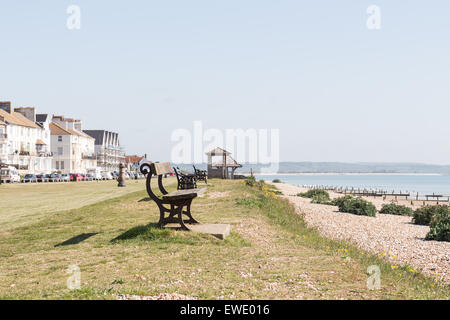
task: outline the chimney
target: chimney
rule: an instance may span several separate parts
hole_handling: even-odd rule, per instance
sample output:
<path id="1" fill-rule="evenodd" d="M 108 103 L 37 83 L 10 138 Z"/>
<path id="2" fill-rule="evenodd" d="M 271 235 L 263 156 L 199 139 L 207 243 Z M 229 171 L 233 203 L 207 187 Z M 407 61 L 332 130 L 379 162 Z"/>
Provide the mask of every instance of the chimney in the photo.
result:
<path id="1" fill-rule="evenodd" d="M 82 124 L 81 120 L 75 120 L 74 125 L 75 130 L 76 130 L 80 132 L 82 132 Z"/>
<path id="2" fill-rule="evenodd" d="M 52 120 L 52 121 L 56 123 L 65 129 L 68 129 L 68 123 L 64 116 L 59 116 L 53 115 Z"/>
<path id="3" fill-rule="evenodd" d="M 29 120 L 33 122 L 36 122 L 35 109 L 34 107 L 21 107 L 19 108 L 15 108 L 14 111 L 21 114 Z"/>
<path id="4" fill-rule="evenodd" d="M 9 113 L 11 113 L 11 102 L 9 101 L 0 101 L 0 109 L 1 109 Z"/>

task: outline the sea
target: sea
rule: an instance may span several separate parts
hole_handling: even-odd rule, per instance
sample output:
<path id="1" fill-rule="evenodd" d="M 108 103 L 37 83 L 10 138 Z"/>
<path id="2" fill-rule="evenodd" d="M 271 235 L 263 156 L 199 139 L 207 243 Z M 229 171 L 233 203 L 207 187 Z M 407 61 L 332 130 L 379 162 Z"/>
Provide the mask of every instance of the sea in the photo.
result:
<path id="1" fill-rule="evenodd" d="M 450 196 L 450 175 L 426 175 L 384 174 L 291 174 L 275 174 L 273 175 L 255 175 L 257 179 L 261 179 L 267 181 L 271 181 L 279 178 L 282 182 L 298 186 L 324 186 L 374 190 L 382 190 L 390 192 L 407 192 L 414 196 L 418 193 L 422 195 L 440 194 L 438 195 Z"/>

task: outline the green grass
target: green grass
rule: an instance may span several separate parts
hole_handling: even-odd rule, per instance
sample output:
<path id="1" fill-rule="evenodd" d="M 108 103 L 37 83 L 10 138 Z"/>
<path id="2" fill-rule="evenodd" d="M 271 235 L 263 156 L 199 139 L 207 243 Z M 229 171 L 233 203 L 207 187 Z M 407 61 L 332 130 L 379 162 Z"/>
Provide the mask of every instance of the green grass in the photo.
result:
<path id="1" fill-rule="evenodd" d="M 117 188 L 117 181 L 98 181 L 84 182 L 50 183 L 4 184 L 0 185 L 0 231 L 36 222 L 41 218 L 56 211 L 79 208 L 105 200 L 141 190 L 144 188 L 144 180 L 126 180 L 126 188 Z"/>
<path id="2" fill-rule="evenodd" d="M 448 299 L 450 296 L 449 286 L 438 282 L 423 275 L 409 265 L 393 266 L 388 262 L 377 256 L 363 251 L 345 241 L 332 240 L 321 236 L 316 229 L 308 227 L 302 217 L 296 214 L 293 205 L 286 200 L 280 200 L 275 197 L 261 197 L 258 192 L 254 192 L 255 197 L 259 200 L 253 199 L 253 201 L 260 202 L 254 205 L 259 208 L 264 208 L 264 211 L 274 225 L 280 226 L 285 230 L 292 234 L 292 238 L 300 245 L 340 255 L 343 260 L 349 259 L 357 264 L 365 266 L 377 265 L 381 271 L 383 281 L 391 286 L 396 292 L 396 296 L 390 296 L 384 297 L 390 299 L 394 298 L 427 299 Z M 247 200 L 246 204 L 255 202 Z"/>
<path id="3" fill-rule="evenodd" d="M 206 197 L 195 199 L 191 210 L 195 218 L 206 223 L 230 223 L 233 231 L 224 242 L 207 235 L 154 227 L 159 215 L 156 205 L 149 201 L 144 190 L 124 194 L 118 197 L 96 202 L 83 207 L 66 210 L 66 204 L 54 205 L 55 211 L 40 214 L 26 225 L 17 225 L 0 233 L 0 299 L 113 299 L 119 294 L 155 295 L 159 293 L 176 293 L 207 299 L 389 299 L 449 299 L 449 288 L 403 266 L 395 270 L 381 258 L 365 253 L 343 242 L 332 241 L 322 237 L 314 230 L 307 227 L 302 219 L 288 202 L 278 197 L 273 187 L 249 187 L 238 181 L 210 180 Z M 367 267 L 374 264 L 381 267 L 381 290 L 369 290 L 366 285 Z M 81 289 L 72 291 L 67 288 L 67 266 L 77 264 L 81 270 Z M 27 185 L 17 189 L 25 199 L 31 190 Z M 38 210 L 30 205 L 28 214 L 32 217 Z M 76 194 L 72 186 L 66 185 L 66 192 Z M 172 180 L 169 191 L 176 187 Z"/>

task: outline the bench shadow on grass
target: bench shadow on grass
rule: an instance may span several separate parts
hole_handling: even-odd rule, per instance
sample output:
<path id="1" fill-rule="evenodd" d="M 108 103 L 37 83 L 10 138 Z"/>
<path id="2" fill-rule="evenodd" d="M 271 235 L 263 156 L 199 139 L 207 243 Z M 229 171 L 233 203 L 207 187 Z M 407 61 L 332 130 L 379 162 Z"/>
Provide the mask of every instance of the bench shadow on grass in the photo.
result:
<path id="1" fill-rule="evenodd" d="M 202 245 L 207 244 L 224 245 L 236 247 L 247 247 L 251 246 L 251 243 L 242 238 L 239 234 L 233 232 L 224 240 L 219 240 L 210 235 L 199 233 L 183 231 L 175 231 L 175 228 L 162 228 L 158 227 L 157 223 L 151 223 L 147 225 L 139 225 L 128 230 L 110 241 L 112 243 L 117 243 L 130 241 L 135 242 L 151 242 L 163 245 L 161 248 L 165 249 L 167 244 L 194 245 Z"/>
<path id="2" fill-rule="evenodd" d="M 73 245 L 78 244 L 84 241 L 89 238 L 98 234 L 98 232 L 94 233 L 83 233 L 74 237 L 71 238 L 65 241 L 55 245 L 55 247 Z"/>
<path id="3" fill-rule="evenodd" d="M 110 241 L 113 243 L 120 241 L 133 240 L 141 240 L 152 241 L 157 240 L 166 239 L 171 237 L 171 230 L 158 227 L 157 223 L 151 223 L 147 225 L 140 225 L 132 228 L 126 231 L 120 235 Z"/>

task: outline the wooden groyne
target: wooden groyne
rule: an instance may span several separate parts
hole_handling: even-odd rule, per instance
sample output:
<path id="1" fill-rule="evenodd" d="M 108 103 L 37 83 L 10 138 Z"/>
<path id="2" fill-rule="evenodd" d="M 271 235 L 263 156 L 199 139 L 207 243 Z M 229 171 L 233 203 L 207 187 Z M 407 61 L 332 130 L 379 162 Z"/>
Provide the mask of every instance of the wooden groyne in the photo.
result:
<path id="1" fill-rule="evenodd" d="M 427 202 L 446 203 L 450 203 L 450 195 L 436 194 L 435 193 L 429 194 L 420 194 L 417 192 L 412 193 L 408 191 L 396 191 L 394 190 L 390 191 L 379 189 L 356 188 L 354 187 L 339 187 L 324 185 L 303 185 L 302 188 L 315 189 L 320 189 L 346 195 L 370 197 L 382 197 L 385 199 L 388 197 L 393 197 L 395 200 L 400 199 L 422 201 Z"/>

